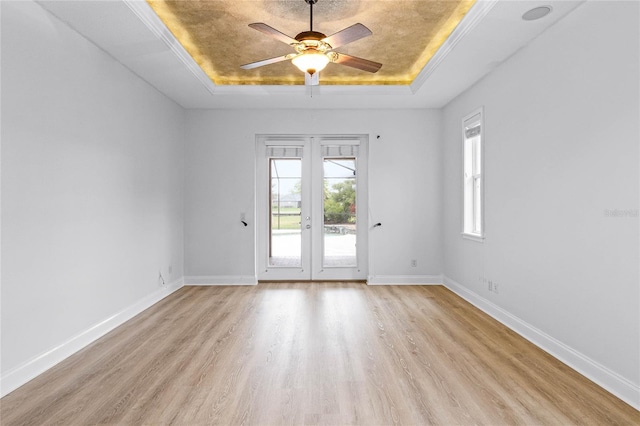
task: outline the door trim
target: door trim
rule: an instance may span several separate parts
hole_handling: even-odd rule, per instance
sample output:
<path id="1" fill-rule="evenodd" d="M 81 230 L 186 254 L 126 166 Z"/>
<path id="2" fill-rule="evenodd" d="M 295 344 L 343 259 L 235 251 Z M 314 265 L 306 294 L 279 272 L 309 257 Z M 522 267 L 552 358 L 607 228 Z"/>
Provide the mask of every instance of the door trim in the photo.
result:
<path id="1" fill-rule="evenodd" d="M 368 135 L 364 134 L 336 135 L 296 135 L 256 134 L 255 216 L 256 220 L 255 237 L 255 263 L 256 277 L 258 281 L 276 281 L 285 280 L 304 281 L 313 280 L 317 281 L 336 280 L 366 280 L 368 273 Z M 302 253 L 303 263 L 301 268 L 269 267 L 268 250 L 269 214 L 267 210 L 270 186 L 267 181 L 268 171 L 267 149 L 268 145 L 285 146 L 303 146 L 307 148 L 303 153 L 303 167 L 309 170 L 308 177 L 309 183 L 307 190 L 303 192 L 303 210 L 300 218 L 311 216 L 311 230 L 303 229 L 302 232 L 312 232 L 311 243 L 307 248 L 303 247 L 308 253 Z M 322 154 L 321 146 L 336 145 L 358 145 L 356 206 L 357 218 L 357 268 L 336 267 L 322 268 L 323 238 L 320 232 L 323 228 Z M 311 185 L 320 185 L 320 189 L 311 189 Z M 312 164 L 312 160 L 319 160 L 319 164 Z M 304 264 L 304 259 L 308 259 L 311 264 Z M 311 199 L 312 193 L 320 199 Z"/>

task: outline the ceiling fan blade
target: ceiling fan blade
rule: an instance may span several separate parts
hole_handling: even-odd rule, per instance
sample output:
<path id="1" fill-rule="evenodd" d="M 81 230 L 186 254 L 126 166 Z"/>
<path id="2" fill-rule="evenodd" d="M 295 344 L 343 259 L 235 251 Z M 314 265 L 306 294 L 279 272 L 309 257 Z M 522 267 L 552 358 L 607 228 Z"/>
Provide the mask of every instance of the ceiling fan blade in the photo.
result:
<path id="1" fill-rule="evenodd" d="M 253 69 L 259 67 L 276 63 L 286 60 L 290 59 L 298 55 L 295 54 L 283 55 L 285 56 L 276 57 L 259 61 L 243 65 L 240 68 L 247 70 Z"/>
<path id="2" fill-rule="evenodd" d="M 305 85 L 310 86 L 315 86 L 319 85 L 319 72 L 316 72 L 312 75 L 308 73 L 305 72 Z"/>
<path id="3" fill-rule="evenodd" d="M 360 23 L 357 23 L 353 25 L 342 30 L 327 37 L 322 40 L 330 45 L 334 49 L 365 37 L 372 35 L 372 33 L 367 27 Z"/>
<path id="4" fill-rule="evenodd" d="M 270 26 L 266 24 L 262 23 L 253 23 L 248 26 L 263 33 L 269 35 L 274 38 L 282 42 L 290 45 L 299 43 L 298 41 L 277 30 Z"/>
<path id="5" fill-rule="evenodd" d="M 373 73 L 377 72 L 382 66 L 382 64 L 372 61 L 348 55 L 342 54 L 338 54 L 338 58 L 334 62 L 339 64 L 348 66 L 359 69 L 365 71 Z"/>

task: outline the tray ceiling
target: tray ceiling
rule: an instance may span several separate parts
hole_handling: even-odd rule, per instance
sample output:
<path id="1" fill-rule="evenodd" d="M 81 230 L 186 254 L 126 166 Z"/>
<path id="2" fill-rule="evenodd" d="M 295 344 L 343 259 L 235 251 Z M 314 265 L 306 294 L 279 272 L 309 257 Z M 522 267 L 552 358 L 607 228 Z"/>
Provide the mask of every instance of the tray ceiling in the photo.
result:
<path id="1" fill-rule="evenodd" d="M 171 33 L 146 0 L 36 0 L 39 4 L 143 80 L 186 109 L 237 108 L 353 109 L 390 108 L 441 108 L 521 49 L 525 49 L 528 43 L 582 4 L 584 0 L 477 0 L 452 33 L 411 84 L 353 84 L 349 85 L 329 84 L 323 80 L 325 75 L 341 65 L 329 64 L 319 86 L 303 86 L 301 72 L 290 63 L 278 63 L 301 80 L 299 84 L 272 85 L 266 84 L 215 84 Z M 300 24 L 282 24 L 254 13 L 240 24 L 256 43 L 262 43 L 263 49 L 253 57 L 244 56 L 234 60 L 238 65 L 279 54 L 268 49 L 289 47 L 248 27 L 248 23 L 262 21 L 292 35 L 308 27 L 308 15 L 300 19 Z M 324 19 L 314 6 L 314 27 L 329 34 L 359 21 L 370 27 L 374 34 L 337 50 L 356 55 L 355 48 L 370 42 L 379 47 L 376 41 L 383 31 L 362 19 L 345 16 L 334 22 Z M 347 4 L 378 8 L 378 3 L 394 4 L 397 13 L 427 1 L 382 0 L 342 1 Z M 403 18 L 399 15 L 384 21 L 404 44 L 411 44 L 413 39 L 405 34 Z M 553 12 L 541 20 L 525 21 L 521 17 L 529 10 L 547 4 L 553 7 Z M 251 4 L 254 10 L 262 11 L 264 0 L 237 0 L 238 4 Z M 301 3 L 301 17 L 306 3 L 302 0 L 272 1 L 267 4 Z M 252 75 L 234 67 L 233 72 L 245 79 Z M 382 59 L 384 71 L 390 65 Z M 228 51 L 226 55 L 237 56 L 235 51 Z M 363 56 L 372 60 L 378 60 L 377 56 Z M 319 0 L 319 5 L 333 0 Z M 208 0 L 215 4 L 218 0 Z"/>
<path id="2" fill-rule="evenodd" d="M 304 76 L 289 60 L 251 70 L 241 70 L 239 65 L 295 52 L 291 47 L 248 27 L 252 22 L 263 22 L 292 37 L 300 32 L 309 30 L 309 5 L 303 0 L 258 0 L 254 1 L 220 0 L 147 0 L 149 4 L 180 43 L 216 85 L 293 85 L 304 84 Z M 336 49 L 335 51 L 383 63 L 382 69 L 374 74 L 335 64 L 329 64 L 319 77 L 322 85 L 408 85 L 412 82 L 470 9 L 475 0 L 394 0 L 382 1 L 360 0 L 319 0 L 314 7 L 314 30 L 330 35 L 358 22 L 368 27 L 373 35 Z"/>

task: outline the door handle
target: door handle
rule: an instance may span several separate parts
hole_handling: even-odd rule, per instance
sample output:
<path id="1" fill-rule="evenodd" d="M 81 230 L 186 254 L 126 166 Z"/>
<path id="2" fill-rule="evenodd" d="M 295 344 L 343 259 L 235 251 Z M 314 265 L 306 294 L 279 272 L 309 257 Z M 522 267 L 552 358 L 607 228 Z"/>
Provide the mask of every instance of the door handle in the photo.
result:
<path id="1" fill-rule="evenodd" d="M 306 229 L 310 229 L 311 227 L 310 223 L 309 225 L 308 223 L 306 226 Z"/>

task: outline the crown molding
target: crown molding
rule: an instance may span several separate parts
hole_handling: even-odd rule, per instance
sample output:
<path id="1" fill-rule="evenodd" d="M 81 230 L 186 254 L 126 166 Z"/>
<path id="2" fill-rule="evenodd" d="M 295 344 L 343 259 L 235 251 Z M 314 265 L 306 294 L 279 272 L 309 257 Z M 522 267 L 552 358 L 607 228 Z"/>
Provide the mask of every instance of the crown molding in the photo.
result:
<path id="1" fill-rule="evenodd" d="M 284 86 L 280 85 L 216 85 L 189 54 L 148 4 L 145 0 L 122 0 L 125 5 L 134 13 L 147 28 L 166 44 L 175 55 L 211 94 L 244 95 L 277 95 L 306 94 L 307 90 L 303 85 Z M 460 40 L 479 23 L 499 0 L 478 0 L 443 44 L 410 85 L 348 85 L 314 86 L 313 90 L 314 94 L 341 95 L 414 95 Z"/>
<path id="2" fill-rule="evenodd" d="M 161 40 L 165 43 L 176 56 L 206 89 L 212 94 L 216 91 L 216 85 L 178 41 L 145 0 L 122 0 L 125 5 L 136 15 L 145 26 Z"/>
<path id="3" fill-rule="evenodd" d="M 308 91 L 311 90 L 314 96 L 321 95 L 413 95 L 410 86 L 406 85 L 333 85 L 305 86 L 306 85 L 218 85 L 216 88 L 216 95 L 290 95 L 309 94 Z"/>
<path id="4" fill-rule="evenodd" d="M 472 7 L 462 20 L 429 61 L 410 85 L 411 91 L 415 94 L 435 71 L 438 67 L 453 50 L 458 43 L 480 22 L 484 19 L 484 18 L 498 2 L 500 0 L 478 0 Z"/>

